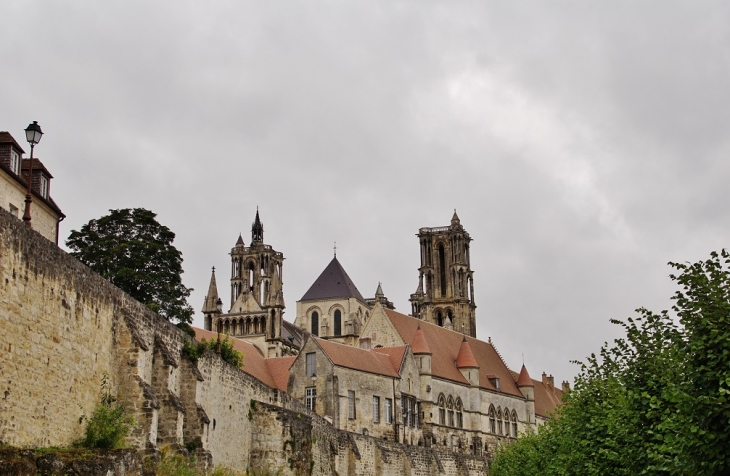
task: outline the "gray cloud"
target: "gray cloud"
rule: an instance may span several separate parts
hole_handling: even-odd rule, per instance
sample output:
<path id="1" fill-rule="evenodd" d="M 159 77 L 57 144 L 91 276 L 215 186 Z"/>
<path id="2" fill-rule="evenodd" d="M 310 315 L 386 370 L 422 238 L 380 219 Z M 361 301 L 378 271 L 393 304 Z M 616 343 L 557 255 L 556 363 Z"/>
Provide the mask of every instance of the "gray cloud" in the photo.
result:
<path id="1" fill-rule="evenodd" d="M 379 281 L 400 311 L 409 312 L 408 297 L 417 285 L 418 250 L 415 235 L 419 227 L 446 225 L 455 207 L 474 240 L 472 248 L 480 338 L 491 336 L 510 366 L 518 368 L 523 355 L 534 377 L 544 370 L 566 380 L 577 371 L 568 361 L 582 358 L 619 332 L 607 319 L 626 317 L 642 304 L 659 311 L 670 306 L 669 260 L 696 260 L 725 245 L 729 230 L 727 199 L 729 102 L 728 7 L 722 1 L 691 5 L 678 2 L 547 3 L 481 2 L 176 2 L 3 2 L 1 18 L 12 18 L 0 32 L 2 59 L 0 125 L 20 139 L 26 123 L 37 119 L 47 134 L 36 150 L 54 175 L 52 193 L 67 215 L 62 235 L 113 208 L 140 206 L 157 211 L 159 220 L 177 232 L 176 245 L 184 252 L 187 285 L 197 288 L 191 303 L 200 308 L 212 265 L 219 267 L 220 294 L 227 296 L 228 253 L 241 231 L 246 242 L 257 205 L 266 226 L 265 240 L 286 255 L 284 275 L 288 319 L 293 320 L 296 302 L 330 260 L 334 241 L 343 264 L 364 295 L 372 295 Z"/>

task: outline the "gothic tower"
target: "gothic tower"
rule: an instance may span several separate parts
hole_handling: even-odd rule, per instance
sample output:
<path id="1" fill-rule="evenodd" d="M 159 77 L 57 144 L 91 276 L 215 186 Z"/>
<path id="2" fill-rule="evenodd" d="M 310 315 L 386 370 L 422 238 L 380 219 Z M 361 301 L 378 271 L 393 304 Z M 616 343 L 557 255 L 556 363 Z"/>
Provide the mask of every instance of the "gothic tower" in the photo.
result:
<path id="1" fill-rule="evenodd" d="M 284 347 L 291 347 L 291 340 L 282 337 L 282 326 L 284 306 L 282 272 L 283 254 L 274 250 L 270 245 L 264 244 L 264 229 L 257 209 L 251 232 L 251 243 L 249 247 L 245 245 L 241 235 L 230 252 L 231 260 L 230 298 L 231 306 L 227 314 L 214 313 L 208 302 L 212 296 L 206 297 L 206 305 L 211 308 L 203 311 L 206 316 L 206 329 L 210 321 L 210 330 L 228 334 L 248 341 L 260 347 L 264 355 L 269 357 L 285 355 L 289 353 Z M 214 291 L 209 290 L 209 296 Z"/>
<path id="2" fill-rule="evenodd" d="M 469 245 L 471 238 L 461 224 L 455 210 L 449 227 L 420 228 L 418 235 L 420 243 L 421 263 L 419 270 L 419 283 L 416 292 L 411 295 L 412 316 L 456 331 L 476 338 L 475 305 L 474 301 L 473 272 L 470 267 L 470 254 Z"/>

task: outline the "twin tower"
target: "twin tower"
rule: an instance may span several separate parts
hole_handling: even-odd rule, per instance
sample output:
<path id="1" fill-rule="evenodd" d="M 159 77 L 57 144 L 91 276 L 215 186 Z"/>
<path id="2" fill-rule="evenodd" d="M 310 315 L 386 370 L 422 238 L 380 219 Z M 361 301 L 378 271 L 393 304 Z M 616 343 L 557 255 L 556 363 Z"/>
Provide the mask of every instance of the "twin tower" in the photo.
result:
<path id="1" fill-rule="evenodd" d="M 258 347 L 264 356 L 271 357 L 297 354 L 304 332 L 309 332 L 283 320 L 284 305 L 282 276 L 283 254 L 263 242 L 263 227 L 258 210 L 252 226 L 250 247 L 245 245 L 241 235 L 231 251 L 230 306 L 228 313 L 223 313 L 223 302 L 218 295 L 214 270 L 203 308 L 205 329 L 245 339 Z M 410 296 L 412 316 L 475 338 L 476 329 L 473 276 L 470 260 L 470 236 L 460 223 L 455 211 L 449 226 L 419 229 L 420 255 L 419 280 L 416 292 Z M 370 307 L 381 301 L 377 297 L 362 301 Z"/>

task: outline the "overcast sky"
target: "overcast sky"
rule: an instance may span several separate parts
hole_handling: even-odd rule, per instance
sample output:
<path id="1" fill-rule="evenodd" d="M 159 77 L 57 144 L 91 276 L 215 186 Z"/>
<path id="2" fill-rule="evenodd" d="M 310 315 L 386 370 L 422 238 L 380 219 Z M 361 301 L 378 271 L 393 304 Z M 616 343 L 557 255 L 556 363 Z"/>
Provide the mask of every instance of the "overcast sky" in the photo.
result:
<path id="1" fill-rule="evenodd" d="M 0 127 L 25 145 L 23 129 L 35 119 L 46 132 L 35 153 L 54 175 L 50 192 L 68 218 L 61 224 L 61 237 L 115 208 L 145 207 L 177 234 L 175 245 L 184 253 L 184 284 L 196 289 L 191 298 L 197 325 L 212 266 L 216 266 L 220 293 L 229 307 L 230 250 L 241 232 L 247 246 L 257 205 L 265 225 L 265 242 L 284 254 L 285 318 L 294 321 L 297 302 L 331 259 L 335 240 L 338 258 L 365 297 L 372 297 L 379 281 L 400 312 L 410 313 L 409 295 L 416 290 L 419 262 L 418 227 L 447 225 L 455 208 L 471 237 L 479 338 L 492 339 L 510 366 L 518 370 L 523 358 L 535 379 L 545 370 L 559 381 L 573 378 L 578 368 L 568 361 L 583 358 L 620 334 L 609 318 L 627 318 L 640 305 L 659 311 L 672 305 L 668 261 L 694 261 L 730 244 L 730 213 L 727 188 L 730 166 L 730 5 L 726 2 L 584 2 L 210 1 L 75 1 L 53 2 L 4 0 L 0 5 Z"/>

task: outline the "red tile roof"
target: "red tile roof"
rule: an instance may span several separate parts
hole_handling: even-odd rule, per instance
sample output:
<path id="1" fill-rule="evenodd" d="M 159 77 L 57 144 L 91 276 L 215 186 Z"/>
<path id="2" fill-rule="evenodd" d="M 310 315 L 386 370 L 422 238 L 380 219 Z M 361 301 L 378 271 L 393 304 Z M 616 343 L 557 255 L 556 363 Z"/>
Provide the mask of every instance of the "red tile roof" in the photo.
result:
<path id="1" fill-rule="evenodd" d="M 402 360 L 402 353 L 399 360 L 396 352 L 405 352 L 405 346 L 400 346 L 401 351 L 396 350 L 398 347 L 387 350 L 380 348 L 372 350 L 367 350 L 314 337 L 315 341 L 325 353 L 334 365 L 370 373 L 392 377 L 399 377 L 400 364 Z M 394 360 L 398 360 L 397 365 Z"/>
<path id="2" fill-rule="evenodd" d="M 416 330 L 413 340 L 412 345 L 412 351 L 414 355 L 421 354 L 432 354 L 432 353 L 425 339 L 423 332 L 419 326 Z"/>
<path id="3" fill-rule="evenodd" d="M 456 366 L 458 356 L 464 336 L 463 334 L 405 315 L 389 309 L 383 309 L 405 343 L 412 344 L 418 327 L 422 329 L 427 344 L 432 352 L 432 375 L 448 380 L 467 385 L 467 381 Z M 524 398 L 523 394 L 519 390 L 512 375 L 492 345 L 488 343 L 467 336 L 466 340 L 472 351 L 474 359 L 479 367 L 480 387 L 489 390 L 496 391 Z M 490 378 L 500 378 L 500 386 L 499 390 L 490 382 Z"/>
<path id="4" fill-rule="evenodd" d="M 466 337 L 464 337 L 460 346 L 459 352 L 457 356 L 456 363 L 457 368 L 478 368 L 479 366 L 477 363 L 469 344 L 466 339 Z"/>
<path id="5" fill-rule="evenodd" d="M 524 364 L 523 363 L 521 370 L 517 379 L 517 383 L 518 387 L 534 387 L 534 383 L 529 374 Z"/>
<path id="6" fill-rule="evenodd" d="M 293 361 L 294 357 L 288 357 L 276 359 L 266 359 L 254 345 L 239 339 L 229 337 L 233 342 L 233 348 L 244 354 L 242 371 L 250 375 L 265 384 L 271 387 L 286 391 L 288 379 L 288 366 L 286 370 L 287 375 L 284 379 L 283 375 L 283 367 L 289 362 L 289 368 Z M 194 327 L 197 341 L 204 339 L 207 341 L 218 339 L 218 333 L 204 330 Z M 221 333 L 222 340 L 226 337 Z M 267 361 L 278 361 L 270 363 Z"/>
<path id="7" fill-rule="evenodd" d="M 535 405 L 535 414 L 545 417 L 550 417 L 556 410 L 557 406 L 561 404 L 563 395 L 562 391 L 548 384 L 532 379 L 534 385 Z"/>
<path id="8" fill-rule="evenodd" d="M 285 392 L 287 391 L 290 372 L 289 372 L 292 365 L 296 358 L 296 356 L 286 356 L 288 357 L 273 358 L 269 358 L 265 360 L 270 374 L 273 378 L 276 384 L 276 388 Z"/>

